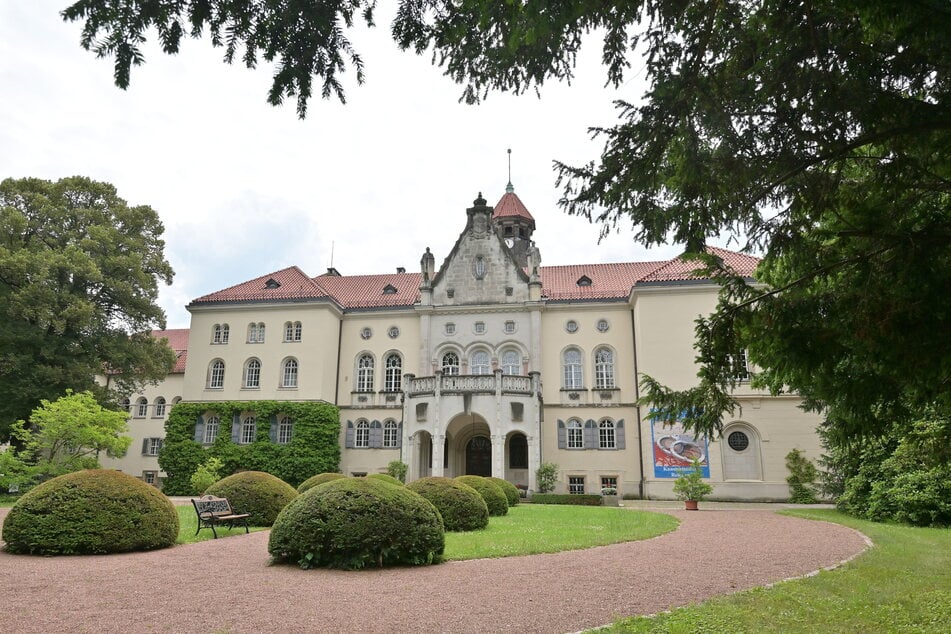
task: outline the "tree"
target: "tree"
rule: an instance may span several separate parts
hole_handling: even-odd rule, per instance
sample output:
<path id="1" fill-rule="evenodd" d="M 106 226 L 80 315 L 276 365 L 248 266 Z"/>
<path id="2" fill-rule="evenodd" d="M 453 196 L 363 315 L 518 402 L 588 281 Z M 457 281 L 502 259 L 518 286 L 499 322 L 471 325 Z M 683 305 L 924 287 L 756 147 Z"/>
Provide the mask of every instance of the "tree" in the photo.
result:
<path id="1" fill-rule="evenodd" d="M 702 435 L 721 431 L 723 413 L 735 411 L 733 357 L 743 347 L 760 370 L 755 384 L 775 391 L 799 391 L 808 407 L 827 413 L 831 438 L 842 444 L 858 434 L 873 434 L 927 406 L 951 410 L 951 152 L 951 80 L 951 5 L 927 0 L 758 0 L 599 2 L 401 0 L 391 34 L 402 48 L 432 53 L 434 62 L 463 86 L 463 99 L 474 103 L 494 90 L 520 92 L 572 76 L 574 59 L 589 31 L 601 33 L 608 82 L 620 86 L 642 51 L 650 87 L 640 102 L 618 102 L 619 124 L 593 130 L 605 143 L 600 159 L 578 168 L 556 162 L 564 210 L 602 224 L 604 233 L 629 223 L 641 244 L 681 243 L 701 269 L 724 284 L 717 312 L 697 322 L 699 384 L 679 393 L 643 376 L 643 395 L 662 419 L 680 418 L 686 428 Z M 299 115 L 304 116 L 313 76 L 323 79 L 325 96 L 343 94 L 338 79 L 348 56 L 362 82 L 362 63 L 343 33 L 358 13 L 371 25 L 375 0 L 253 4 L 223 0 L 168 2 L 82 0 L 63 11 L 65 19 L 84 20 L 83 46 L 116 58 L 116 83 L 127 86 L 131 66 L 144 61 L 138 48 L 147 29 L 156 27 L 166 53 L 176 52 L 184 32 L 198 38 L 206 27 L 230 63 L 240 47 L 244 63 L 280 59 L 269 100 L 297 95 Z M 739 277 L 703 249 L 712 236 L 726 236 L 746 252 L 763 255 L 756 282 Z"/>
<path id="2" fill-rule="evenodd" d="M 44 399 L 32 413 L 28 424 L 22 419 L 13 425 L 13 434 L 22 444 L 23 449 L 17 453 L 27 462 L 35 465 L 34 471 L 38 474 L 58 475 L 81 469 L 99 467 L 98 456 L 102 452 L 111 457 L 123 457 L 131 442 L 131 437 L 123 435 L 128 431 L 127 412 L 106 410 L 99 404 L 92 393 L 87 391 L 77 393 L 67 390 L 65 395 L 52 402 Z"/>
<path id="3" fill-rule="evenodd" d="M 53 182 L 38 179 L 4 180 L 0 185 L 0 437 L 14 420 L 26 418 L 42 399 L 54 398 L 66 390 L 93 391 L 103 402 L 111 395 L 132 393 L 145 382 L 164 378 L 174 362 L 174 355 L 164 342 L 150 336 L 151 328 L 164 325 L 164 313 L 156 303 L 158 281 L 171 282 L 173 271 L 163 256 L 162 225 L 155 211 L 146 206 L 129 207 L 112 185 L 74 176 Z M 105 388 L 94 382 L 97 375 L 108 377 Z"/>

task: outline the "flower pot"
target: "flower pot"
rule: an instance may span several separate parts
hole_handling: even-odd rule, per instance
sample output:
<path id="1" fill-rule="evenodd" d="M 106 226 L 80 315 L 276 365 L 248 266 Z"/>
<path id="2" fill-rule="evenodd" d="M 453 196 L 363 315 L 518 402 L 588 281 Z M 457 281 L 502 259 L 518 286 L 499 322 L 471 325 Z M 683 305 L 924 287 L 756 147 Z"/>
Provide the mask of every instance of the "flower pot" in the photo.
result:
<path id="1" fill-rule="evenodd" d="M 602 506 L 608 506 L 619 507 L 619 496 L 615 495 L 602 495 Z"/>
<path id="2" fill-rule="evenodd" d="M 687 510 L 698 510 L 698 501 L 696 500 L 685 500 L 684 502 L 686 511 Z"/>

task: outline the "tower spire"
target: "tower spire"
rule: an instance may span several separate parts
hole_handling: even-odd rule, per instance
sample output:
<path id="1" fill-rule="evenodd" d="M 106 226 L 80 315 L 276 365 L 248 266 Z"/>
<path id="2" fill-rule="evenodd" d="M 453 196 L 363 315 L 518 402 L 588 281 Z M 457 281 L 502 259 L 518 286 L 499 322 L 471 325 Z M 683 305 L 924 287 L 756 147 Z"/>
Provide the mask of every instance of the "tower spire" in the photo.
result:
<path id="1" fill-rule="evenodd" d="M 512 151 L 511 148 L 507 148 L 508 160 L 508 182 L 506 188 L 506 193 L 514 193 L 514 188 L 511 181 L 511 155 Z"/>

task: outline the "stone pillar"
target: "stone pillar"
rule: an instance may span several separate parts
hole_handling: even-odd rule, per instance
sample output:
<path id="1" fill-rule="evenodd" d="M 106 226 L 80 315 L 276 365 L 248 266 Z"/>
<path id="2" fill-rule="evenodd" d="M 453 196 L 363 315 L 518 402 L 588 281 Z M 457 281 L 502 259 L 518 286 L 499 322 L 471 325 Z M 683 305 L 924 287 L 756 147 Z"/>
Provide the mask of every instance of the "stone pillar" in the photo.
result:
<path id="1" fill-rule="evenodd" d="M 433 458 L 432 476 L 436 477 L 440 477 L 444 476 L 445 465 L 443 463 L 444 450 L 446 438 L 445 434 L 439 433 L 441 434 L 433 434 L 432 448 Z"/>
<path id="2" fill-rule="evenodd" d="M 504 434 L 496 433 L 491 434 L 492 452 L 492 476 L 504 479 L 505 438 Z"/>
<path id="3" fill-rule="evenodd" d="M 538 439 L 535 435 L 527 436 L 528 456 L 528 489 L 534 492 L 537 491 L 537 483 L 536 472 L 540 464 L 540 455 Z"/>

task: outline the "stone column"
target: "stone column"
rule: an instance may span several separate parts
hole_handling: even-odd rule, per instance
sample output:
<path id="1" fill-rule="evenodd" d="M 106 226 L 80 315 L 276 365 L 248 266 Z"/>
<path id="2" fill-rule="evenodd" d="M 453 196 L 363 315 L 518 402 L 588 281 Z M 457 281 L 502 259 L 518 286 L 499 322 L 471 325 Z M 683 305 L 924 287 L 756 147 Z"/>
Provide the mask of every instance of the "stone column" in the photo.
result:
<path id="1" fill-rule="evenodd" d="M 492 452 L 492 476 L 504 479 L 505 435 L 498 433 L 491 434 Z"/>
<path id="2" fill-rule="evenodd" d="M 540 464 L 540 456 L 538 438 L 534 435 L 527 436 L 528 456 L 528 489 L 534 492 L 537 491 L 537 483 L 536 472 Z"/>
<path id="3" fill-rule="evenodd" d="M 439 433 L 441 434 L 433 434 L 432 448 L 433 458 L 432 476 L 439 477 L 444 476 L 445 465 L 443 464 L 444 448 L 446 439 L 445 434 Z"/>

